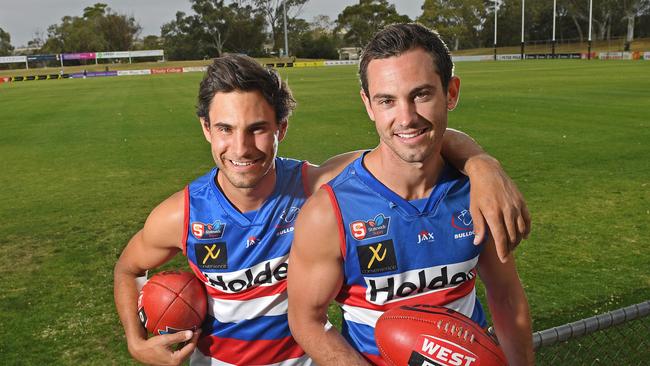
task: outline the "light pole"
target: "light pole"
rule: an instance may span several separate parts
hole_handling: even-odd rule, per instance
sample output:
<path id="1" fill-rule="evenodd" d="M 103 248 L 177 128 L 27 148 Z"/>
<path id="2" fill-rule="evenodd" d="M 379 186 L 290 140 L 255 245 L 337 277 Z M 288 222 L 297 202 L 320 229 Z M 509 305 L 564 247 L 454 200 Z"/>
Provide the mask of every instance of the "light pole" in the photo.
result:
<path id="1" fill-rule="evenodd" d="M 283 7 L 284 27 L 284 39 L 285 53 L 285 57 L 288 57 L 289 53 L 288 45 L 287 26 L 286 6 L 286 0 L 284 0 L 283 3 Z"/>
<path id="2" fill-rule="evenodd" d="M 591 10 L 592 0 L 589 0 L 589 38 L 588 42 L 589 46 L 587 46 L 587 60 L 591 60 Z"/>
<path id="3" fill-rule="evenodd" d="M 497 0 L 494 0 L 494 11 L 495 15 L 494 22 L 494 59 L 496 62 L 497 58 Z"/>
<path id="4" fill-rule="evenodd" d="M 555 54 L 556 34 L 556 0 L 554 0 L 553 5 L 553 22 L 552 33 L 553 31 L 552 38 L 552 58 L 555 58 Z"/>
<path id="5" fill-rule="evenodd" d="M 525 10 L 525 0 L 522 0 L 522 4 L 521 23 L 521 59 L 523 60 L 525 56 L 524 55 L 525 47 L 524 28 L 525 20 L 524 16 Z"/>

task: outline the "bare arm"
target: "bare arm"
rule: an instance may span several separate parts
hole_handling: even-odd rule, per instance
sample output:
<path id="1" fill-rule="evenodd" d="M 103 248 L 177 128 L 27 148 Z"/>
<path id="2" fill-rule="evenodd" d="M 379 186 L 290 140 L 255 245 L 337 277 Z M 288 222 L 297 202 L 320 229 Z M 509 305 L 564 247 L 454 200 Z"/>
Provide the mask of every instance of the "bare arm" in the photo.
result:
<path id="1" fill-rule="evenodd" d="M 335 328 L 326 329 L 327 319 L 327 308 L 338 292 L 343 282 L 343 273 L 338 234 L 338 226 L 327 193 L 321 189 L 303 206 L 297 220 L 289 262 L 288 285 L 289 307 L 289 323 L 293 336 L 305 351 L 319 365 L 368 365 L 364 358 L 353 349 Z"/>
<path id="2" fill-rule="evenodd" d="M 181 246 L 183 227 L 183 192 L 179 192 L 169 198 L 154 209 L 148 218 L 143 229 L 134 235 L 123 251 L 114 268 L 114 297 L 117 310 L 125 332 L 129 351 L 136 360 L 148 364 L 177 365 L 183 362 L 193 351 L 196 346 L 199 333 L 189 331 L 166 335 L 155 336 L 147 339 L 146 331 L 141 325 L 137 315 L 137 306 L 138 290 L 136 284 L 136 278 L 145 274 L 146 270 L 158 267 L 168 261 L 181 250 Z M 192 341 L 177 351 L 171 349 L 172 345 L 190 340 Z"/>
<path id="3" fill-rule="evenodd" d="M 499 261 L 493 242 L 490 239 L 479 259 L 479 275 L 485 285 L 489 308 L 500 344 L 505 353 L 510 365 L 516 366 L 521 365 L 534 365 L 534 358 L 532 344 L 532 335 L 530 315 L 527 299 L 516 270 L 514 258 L 510 258 L 507 262 L 503 263 Z"/>
<path id="4" fill-rule="evenodd" d="M 523 196 L 515 184 L 505 172 L 498 161 L 489 155 L 469 136 L 459 131 L 447 128 L 443 141 L 442 154 L 454 166 L 467 174 L 471 181 L 470 204 L 470 212 L 474 222 L 475 244 L 481 243 L 488 235 L 488 226 L 496 245 L 497 252 L 501 261 L 507 260 L 508 255 L 523 239 L 529 236 L 531 225 L 531 218 Z"/>

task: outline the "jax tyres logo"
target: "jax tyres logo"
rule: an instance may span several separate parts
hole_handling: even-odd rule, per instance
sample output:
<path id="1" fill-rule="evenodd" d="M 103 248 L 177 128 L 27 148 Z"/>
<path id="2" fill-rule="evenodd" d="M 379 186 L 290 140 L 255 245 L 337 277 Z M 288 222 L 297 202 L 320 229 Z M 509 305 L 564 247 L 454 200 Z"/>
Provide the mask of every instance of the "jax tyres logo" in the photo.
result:
<path id="1" fill-rule="evenodd" d="M 196 239 L 218 239 L 222 237 L 225 229 L 226 224 L 221 222 L 220 220 L 216 220 L 215 222 L 210 224 L 206 224 L 201 222 L 193 222 L 190 226 L 192 234 Z"/>
<path id="2" fill-rule="evenodd" d="M 357 247 L 357 251 L 360 268 L 362 274 L 372 274 L 397 270 L 397 266 L 393 243 L 392 239 Z"/>
<path id="3" fill-rule="evenodd" d="M 227 258 L 227 250 L 226 243 L 211 243 L 209 244 L 195 244 L 195 250 L 196 262 L 199 268 L 204 269 L 228 269 Z"/>
<path id="4" fill-rule="evenodd" d="M 415 350 L 411 354 L 411 356 L 408 362 L 408 366 L 469 366 L 478 365 L 478 359 L 477 355 L 465 348 L 450 341 L 429 335 L 420 335 L 417 341 Z"/>
<path id="5" fill-rule="evenodd" d="M 390 217 L 385 217 L 381 212 L 372 219 L 366 221 L 362 220 L 358 220 L 350 223 L 350 230 L 352 235 L 356 240 L 360 240 L 372 238 L 382 236 L 387 234 L 389 227 Z"/>

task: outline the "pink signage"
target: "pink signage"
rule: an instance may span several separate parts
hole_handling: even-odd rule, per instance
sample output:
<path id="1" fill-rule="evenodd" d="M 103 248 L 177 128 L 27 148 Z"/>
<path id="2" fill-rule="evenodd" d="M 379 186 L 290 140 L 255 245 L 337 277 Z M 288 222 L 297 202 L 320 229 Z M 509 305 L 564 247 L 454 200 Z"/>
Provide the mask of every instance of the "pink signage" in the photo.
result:
<path id="1" fill-rule="evenodd" d="M 96 57 L 95 53 L 93 52 L 87 52 L 85 53 L 74 53 L 64 54 L 62 55 L 64 60 L 71 60 L 90 59 L 95 59 Z"/>

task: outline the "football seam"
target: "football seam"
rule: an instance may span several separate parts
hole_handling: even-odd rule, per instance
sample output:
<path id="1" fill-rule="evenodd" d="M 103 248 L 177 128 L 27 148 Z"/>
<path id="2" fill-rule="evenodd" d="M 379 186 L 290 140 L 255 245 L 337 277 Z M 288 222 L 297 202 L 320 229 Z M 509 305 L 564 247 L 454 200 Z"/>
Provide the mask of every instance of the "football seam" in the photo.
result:
<path id="1" fill-rule="evenodd" d="M 201 317 L 193 306 L 180 296 L 181 293 L 196 279 L 193 274 L 193 276 L 187 284 L 183 287 L 179 293 L 179 296 L 176 298 L 180 298 L 192 311 L 195 315 L 196 315 L 197 319 L 201 319 Z M 201 282 L 201 286 L 204 286 L 203 282 L 202 284 Z"/>
<path id="2" fill-rule="evenodd" d="M 393 316 L 389 316 L 382 318 L 385 320 L 391 319 L 394 320 L 414 320 L 416 321 L 434 325 L 436 323 L 430 321 L 410 316 L 400 315 L 395 315 Z M 487 351 L 488 351 L 494 355 L 499 359 L 501 359 L 501 357 L 483 344 L 479 342 L 477 337 L 476 343 L 480 345 Z M 461 321 L 466 324 L 468 324 L 473 327 L 477 327 L 479 326 L 460 319 L 454 319 Z M 383 348 L 376 342 L 381 351 Z M 449 315 L 444 314 L 440 314 L 445 316 L 450 317 Z"/>
<path id="3" fill-rule="evenodd" d="M 170 302 L 158 318 L 158 320 L 153 328 L 157 329 L 160 322 L 164 317 L 166 313 L 169 309 L 179 298 L 188 305 L 190 305 L 186 301 L 179 296 L 183 291 L 192 281 L 195 278 L 193 277 L 179 290 L 181 291 L 177 292 L 173 289 L 163 284 L 156 281 L 150 281 L 152 285 L 156 285 L 166 289 L 173 293 L 177 295 L 175 299 Z M 188 306 L 196 315 L 197 313 L 191 306 Z"/>

